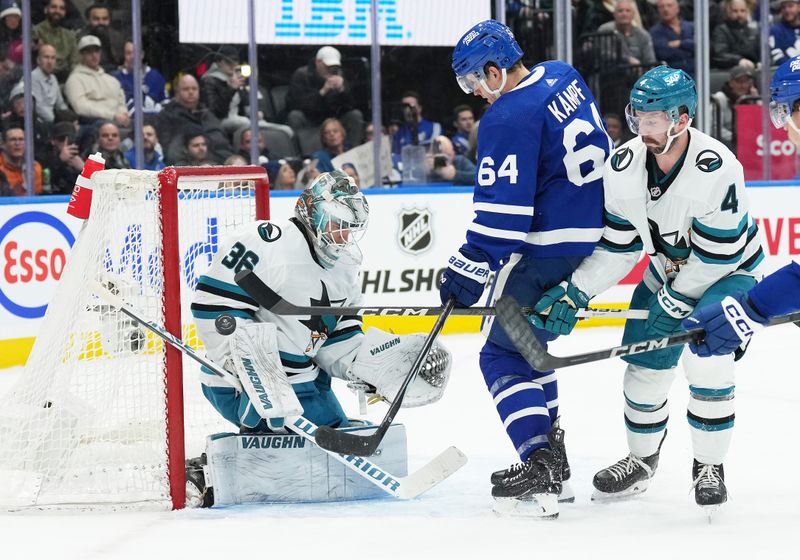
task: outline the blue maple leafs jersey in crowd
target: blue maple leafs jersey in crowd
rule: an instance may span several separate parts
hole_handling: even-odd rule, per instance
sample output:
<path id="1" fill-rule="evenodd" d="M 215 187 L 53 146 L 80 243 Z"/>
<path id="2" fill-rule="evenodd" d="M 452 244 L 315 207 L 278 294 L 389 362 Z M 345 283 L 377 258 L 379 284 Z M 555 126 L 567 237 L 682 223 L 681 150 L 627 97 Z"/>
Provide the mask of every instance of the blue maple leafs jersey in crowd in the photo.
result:
<path id="1" fill-rule="evenodd" d="M 463 248 L 479 255 L 496 271 L 511 253 L 540 257 L 590 255 L 603 230 L 603 165 L 612 147 L 593 96 L 579 73 L 570 65 L 557 61 L 548 61 L 533 67 L 530 74 L 513 89 L 496 100 L 481 119 L 478 135 L 478 152 L 474 201 L 475 217 L 467 232 L 467 242 Z"/>

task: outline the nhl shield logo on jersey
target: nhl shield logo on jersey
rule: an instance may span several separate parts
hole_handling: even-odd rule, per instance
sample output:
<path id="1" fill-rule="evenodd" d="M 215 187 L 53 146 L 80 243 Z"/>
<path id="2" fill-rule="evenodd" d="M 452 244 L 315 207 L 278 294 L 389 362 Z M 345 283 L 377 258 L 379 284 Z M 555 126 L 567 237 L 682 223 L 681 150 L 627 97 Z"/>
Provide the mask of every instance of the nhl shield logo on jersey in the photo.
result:
<path id="1" fill-rule="evenodd" d="M 614 171 L 622 171 L 628 167 L 632 161 L 633 157 L 633 153 L 631 149 L 627 147 L 625 147 L 614 153 L 611 158 L 611 166 Z"/>
<path id="2" fill-rule="evenodd" d="M 431 213 L 429 209 L 418 209 L 414 208 L 401 211 L 399 218 L 398 241 L 402 250 L 413 255 L 419 254 L 431 248 L 432 242 Z"/>
<path id="3" fill-rule="evenodd" d="M 721 156 L 712 150 L 702 150 L 697 156 L 695 165 L 700 171 L 708 173 L 715 171 L 722 166 L 722 161 Z"/>
<path id="4" fill-rule="evenodd" d="M 258 226 L 258 232 L 261 238 L 266 242 L 273 242 L 279 239 L 282 233 L 280 228 L 276 225 L 271 223 L 263 223 Z"/>

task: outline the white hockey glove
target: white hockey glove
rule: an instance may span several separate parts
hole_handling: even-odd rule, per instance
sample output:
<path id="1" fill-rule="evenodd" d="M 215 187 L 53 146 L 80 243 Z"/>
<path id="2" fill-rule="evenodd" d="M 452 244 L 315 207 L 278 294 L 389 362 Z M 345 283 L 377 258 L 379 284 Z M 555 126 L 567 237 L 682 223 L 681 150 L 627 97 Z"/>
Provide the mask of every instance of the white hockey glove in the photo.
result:
<path id="1" fill-rule="evenodd" d="M 277 327 L 270 323 L 250 323 L 239 326 L 229 338 L 231 363 L 252 405 L 260 416 L 266 420 L 271 430 L 283 429 L 283 421 L 285 417 L 302 414 L 303 409 L 280 362 L 277 343 Z"/>
<path id="2" fill-rule="evenodd" d="M 374 387 L 375 392 L 381 395 L 391 402 L 395 397 L 423 346 L 426 338 L 426 334 L 394 335 L 371 326 L 366 332 L 357 355 L 346 375 L 355 383 L 362 382 Z M 440 342 L 433 346 L 417 376 L 409 385 L 402 403 L 402 407 L 414 407 L 434 403 L 441 398 L 448 380 L 452 361 L 450 353 Z"/>

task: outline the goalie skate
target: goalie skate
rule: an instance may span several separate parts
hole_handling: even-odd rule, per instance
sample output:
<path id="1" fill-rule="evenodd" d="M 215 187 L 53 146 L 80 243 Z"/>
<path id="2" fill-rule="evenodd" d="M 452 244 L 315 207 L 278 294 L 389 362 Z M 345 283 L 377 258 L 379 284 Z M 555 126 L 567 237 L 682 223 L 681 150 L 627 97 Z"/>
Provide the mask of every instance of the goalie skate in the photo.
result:
<path id="1" fill-rule="evenodd" d="M 722 464 L 717 465 L 700 463 L 695 459 L 693 462 L 692 474 L 693 478 L 693 486 L 695 494 L 695 501 L 703 509 L 707 516 L 709 523 L 721 505 L 727 501 L 727 491 L 724 479 L 724 469 Z"/>
<path id="2" fill-rule="evenodd" d="M 561 463 L 552 449 L 540 448 L 533 451 L 527 460 L 514 470 L 515 474 L 498 482 L 492 489 L 492 495 L 494 499 L 494 511 L 501 515 L 511 514 L 543 518 L 557 518 L 559 513 L 558 506 L 558 497 L 562 490 L 561 475 Z"/>
<path id="3" fill-rule="evenodd" d="M 564 430 L 560 428 L 560 418 L 555 420 L 548 438 L 552 450 L 561 463 L 561 475 L 562 489 L 558 497 L 558 503 L 573 503 L 575 500 L 575 495 L 571 486 L 568 482 L 571 476 L 571 471 L 567 458 L 564 440 Z M 499 485 L 519 474 L 524 467 L 525 463 L 517 463 L 506 469 L 496 471 L 491 474 L 490 480 L 493 486 Z"/>

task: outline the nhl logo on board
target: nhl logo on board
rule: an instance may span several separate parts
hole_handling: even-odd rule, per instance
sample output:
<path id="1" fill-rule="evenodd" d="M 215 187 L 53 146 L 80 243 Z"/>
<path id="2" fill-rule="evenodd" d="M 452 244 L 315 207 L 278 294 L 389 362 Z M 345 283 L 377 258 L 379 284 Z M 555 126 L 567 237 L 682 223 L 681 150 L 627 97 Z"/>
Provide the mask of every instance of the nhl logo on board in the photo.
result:
<path id="1" fill-rule="evenodd" d="M 402 210 L 399 215 L 398 242 L 402 250 L 413 255 L 419 254 L 427 250 L 431 247 L 433 238 L 431 223 L 431 213 L 429 209 L 420 209 L 414 208 Z"/>

